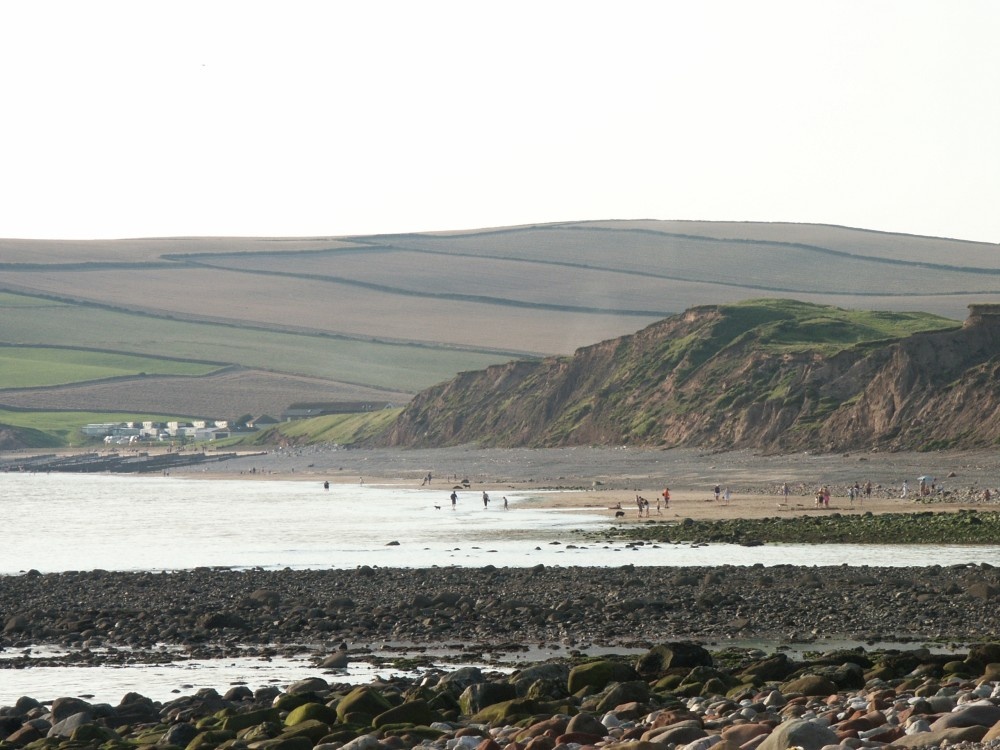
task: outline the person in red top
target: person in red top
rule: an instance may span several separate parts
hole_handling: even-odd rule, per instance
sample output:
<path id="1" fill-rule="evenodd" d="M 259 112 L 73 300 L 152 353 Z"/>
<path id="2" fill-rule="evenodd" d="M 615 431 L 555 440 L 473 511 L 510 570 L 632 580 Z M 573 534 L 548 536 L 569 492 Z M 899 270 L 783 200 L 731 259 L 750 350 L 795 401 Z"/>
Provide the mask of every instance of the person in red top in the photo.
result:
<path id="1" fill-rule="evenodd" d="M 665 488 L 662 493 L 661 493 L 664 499 L 664 507 L 669 509 L 670 495 L 669 488 Z"/>

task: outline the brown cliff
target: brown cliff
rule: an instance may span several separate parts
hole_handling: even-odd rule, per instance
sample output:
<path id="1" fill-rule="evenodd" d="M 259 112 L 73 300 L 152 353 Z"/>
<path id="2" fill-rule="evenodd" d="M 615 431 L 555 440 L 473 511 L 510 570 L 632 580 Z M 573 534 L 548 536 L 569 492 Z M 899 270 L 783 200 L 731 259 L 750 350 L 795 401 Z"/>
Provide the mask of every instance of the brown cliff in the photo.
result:
<path id="1" fill-rule="evenodd" d="M 969 448 L 993 445 L 1000 434 L 1000 314 L 990 306 L 974 306 L 966 324 L 918 314 L 855 312 L 785 300 L 761 300 L 743 304 L 697 307 L 652 325 L 632 335 L 582 348 L 571 357 L 515 362 L 467 373 L 418 394 L 379 442 L 394 446 L 424 447 L 472 443 L 486 447 L 596 445 L 691 446 L 718 450 L 744 448 L 770 452 L 808 450 Z"/>

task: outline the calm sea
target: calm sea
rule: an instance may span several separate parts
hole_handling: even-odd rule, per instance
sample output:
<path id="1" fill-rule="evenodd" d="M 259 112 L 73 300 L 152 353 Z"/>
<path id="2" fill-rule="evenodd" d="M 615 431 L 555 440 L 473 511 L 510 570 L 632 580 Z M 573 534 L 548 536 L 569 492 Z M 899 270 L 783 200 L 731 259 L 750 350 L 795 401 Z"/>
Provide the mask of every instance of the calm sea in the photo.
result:
<path id="1" fill-rule="evenodd" d="M 0 548 L 0 576 L 34 569 L 44 573 L 71 570 L 177 570 L 205 566 L 315 569 L 356 567 L 363 564 L 387 567 L 564 565 L 568 566 L 764 564 L 897 566 L 986 562 L 1000 566 L 1000 546 L 767 545 L 762 547 L 667 545 L 631 547 L 618 542 L 587 542 L 576 530 L 598 531 L 608 525 L 607 517 L 581 510 L 540 509 L 531 498 L 509 494 L 510 510 L 504 511 L 499 493 L 484 510 L 480 492 L 462 492 L 453 511 L 448 489 L 422 490 L 334 484 L 326 491 L 319 481 L 217 480 L 102 475 L 0 473 L 0 501 L 4 510 L 3 544 Z"/>

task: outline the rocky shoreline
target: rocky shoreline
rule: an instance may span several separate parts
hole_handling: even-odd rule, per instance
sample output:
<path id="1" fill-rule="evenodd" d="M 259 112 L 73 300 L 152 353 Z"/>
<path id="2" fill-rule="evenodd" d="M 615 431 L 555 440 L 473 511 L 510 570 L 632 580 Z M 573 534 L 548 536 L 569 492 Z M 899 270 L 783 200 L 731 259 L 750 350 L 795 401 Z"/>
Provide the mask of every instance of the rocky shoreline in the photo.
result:
<path id="1" fill-rule="evenodd" d="M 715 520 L 646 518 L 642 523 L 616 527 L 599 533 L 587 532 L 582 536 L 637 540 L 655 543 L 697 542 L 702 543 L 725 543 L 751 546 L 766 543 L 825 544 L 934 544 L 993 545 L 1000 539 L 1000 511 L 962 508 L 956 511 L 889 513 L 823 511 L 813 516 L 803 514 L 754 518 L 739 517 Z"/>
<path id="2" fill-rule="evenodd" d="M 312 653 L 318 678 L 285 689 L 236 687 L 224 695 L 210 689 L 163 704 L 132 693 L 115 708 L 66 697 L 44 706 L 28 696 L 0 712 L 0 747 L 122 749 L 142 745 L 209 750 L 216 747 L 255 750 L 399 749 L 422 743 L 444 750 L 575 750 L 583 746 L 720 748 L 849 747 L 916 744 L 918 740 L 991 742 L 1000 714 L 1000 636 L 996 616 L 1000 570 L 987 565 L 931 566 L 916 568 L 817 567 L 565 568 L 462 568 L 293 571 L 199 569 L 166 573 L 73 572 L 5 577 L 0 588 L 4 650 L 51 642 L 72 650 L 59 662 L 93 665 L 165 660 L 164 646 L 175 646 L 193 659 L 245 654 Z M 505 644 L 561 644 L 565 656 L 521 668 L 511 676 L 468 668 L 411 680 L 396 678 L 358 688 L 327 681 L 320 666 L 333 664 L 344 641 L 351 650 L 386 641 L 436 646 L 460 643 L 466 662 Z M 750 638 L 814 643 L 815 655 L 799 663 L 782 653 L 726 646 Z M 860 650 L 824 652 L 824 642 L 841 636 L 874 643 L 891 640 L 914 643 L 912 649 L 882 653 Z M 588 647 L 649 648 L 645 656 L 587 658 Z M 968 644 L 965 654 L 935 655 L 923 645 L 930 642 Z M 15 658 L 2 660 L 8 669 L 25 665 Z"/>
<path id="3" fill-rule="evenodd" d="M 572 567 L 392 569 L 364 566 L 351 570 L 256 570 L 200 569 L 164 573 L 91 571 L 5 577 L 0 588 L 4 648 L 23 642 L 54 643 L 70 647 L 118 646 L 140 651 L 165 643 L 189 647 L 234 641 L 265 649 L 299 644 L 319 648 L 328 643 L 378 641 L 492 643 L 498 642 L 621 645 L 669 640 L 774 639 L 846 636 L 860 640 L 912 640 L 976 642 L 1000 637 L 996 606 L 1000 590 L 1000 569 L 985 564 L 917 567 L 855 567 L 729 566 L 664 568 L 576 568 Z"/>

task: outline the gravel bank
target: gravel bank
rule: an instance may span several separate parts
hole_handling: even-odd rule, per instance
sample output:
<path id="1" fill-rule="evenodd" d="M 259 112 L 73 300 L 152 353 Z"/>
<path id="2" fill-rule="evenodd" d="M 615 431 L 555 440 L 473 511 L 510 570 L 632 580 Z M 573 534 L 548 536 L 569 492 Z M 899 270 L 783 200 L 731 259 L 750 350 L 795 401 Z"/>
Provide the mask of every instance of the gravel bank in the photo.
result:
<path id="1" fill-rule="evenodd" d="M 291 571 L 237 571 L 205 569 L 168 573 L 73 572 L 43 575 L 33 573 L 0 579 L 0 609 L 4 625 L 1 645 L 7 649 L 37 642 L 87 648 L 88 664 L 124 656 L 88 651 L 97 646 L 130 647 L 129 659 L 145 652 L 157 658 L 159 644 L 177 644 L 209 656 L 221 644 L 240 642 L 261 651 L 299 643 L 321 651 L 341 642 L 401 641 L 431 644 L 561 643 L 568 648 L 583 645 L 639 645 L 670 640 L 723 641 L 730 639 L 804 640 L 843 637 L 866 641 L 898 640 L 975 642 L 999 638 L 996 606 L 1000 589 L 1000 572 L 989 565 L 915 568 L 797 567 L 599 568 L 470 569 L 464 568 Z"/>

